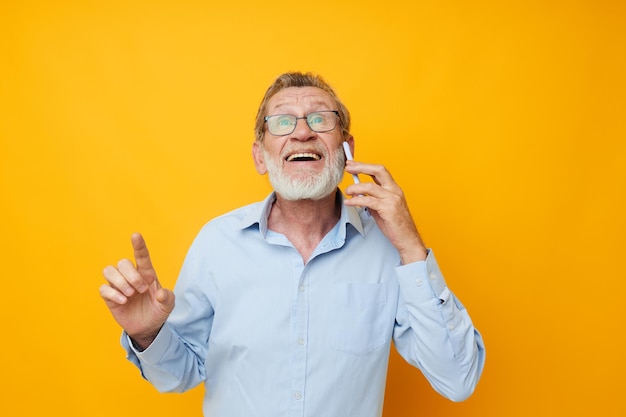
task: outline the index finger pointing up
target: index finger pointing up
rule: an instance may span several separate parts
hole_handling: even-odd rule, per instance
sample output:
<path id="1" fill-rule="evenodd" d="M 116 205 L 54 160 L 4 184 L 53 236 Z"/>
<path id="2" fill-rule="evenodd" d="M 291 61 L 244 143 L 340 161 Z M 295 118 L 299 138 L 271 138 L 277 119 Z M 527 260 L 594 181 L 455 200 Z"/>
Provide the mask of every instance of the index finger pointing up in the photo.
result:
<path id="1" fill-rule="evenodd" d="M 131 236 L 131 240 L 134 251 L 134 255 L 138 272 L 146 279 L 148 283 L 152 283 L 157 278 L 156 273 L 153 267 L 147 246 L 143 237 L 140 233 L 135 233 Z"/>

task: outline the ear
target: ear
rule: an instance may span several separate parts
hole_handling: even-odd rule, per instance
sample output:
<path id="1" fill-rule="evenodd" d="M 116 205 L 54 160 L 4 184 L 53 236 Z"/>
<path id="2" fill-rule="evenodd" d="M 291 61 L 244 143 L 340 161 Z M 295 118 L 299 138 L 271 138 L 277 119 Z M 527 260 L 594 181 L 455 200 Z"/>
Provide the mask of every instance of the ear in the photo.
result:
<path id="1" fill-rule="evenodd" d="M 253 144 L 252 151 L 255 167 L 257 171 L 260 175 L 264 175 L 267 171 L 266 164 L 265 166 L 263 151 L 262 146 L 259 142 L 255 141 Z"/>
<path id="2" fill-rule="evenodd" d="M 354 139 L 352 135 L 347 135 L 344 139 L 344 141 L 348 142 L 352 155 L 354 156 L 355 152 L 354 143 Z"/>

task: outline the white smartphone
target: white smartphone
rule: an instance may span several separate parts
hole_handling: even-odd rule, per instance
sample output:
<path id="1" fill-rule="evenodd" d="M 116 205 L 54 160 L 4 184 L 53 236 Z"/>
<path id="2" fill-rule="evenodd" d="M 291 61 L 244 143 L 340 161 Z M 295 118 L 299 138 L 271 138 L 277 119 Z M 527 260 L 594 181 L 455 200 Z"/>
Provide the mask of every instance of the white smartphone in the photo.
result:
<path id="1" fill-rule="evenodd" d="M 351 161 L 354 159 L 353 158 L 349 145 L 347 141 L 345 141 L 342 143 L 346 159 Z M 360 182 L 359 178 L 357 174 L 352 174 L 353 179 L 354 183 L 359 184 Z"/>
<path id="2" fill-rule="evenodd" d="M 353 160 L 353 158 L 349 145 L 347 141 L 345 141 L 342 143 L 345 155 L 347 160 Z M 352 174 L 352 177 L 355 184 L 359 184 L 360 180 L 357 174 Z M 371 214 L 366 206 L 363 209 L 369 218 L 370 215 L 371 217 Z"/>

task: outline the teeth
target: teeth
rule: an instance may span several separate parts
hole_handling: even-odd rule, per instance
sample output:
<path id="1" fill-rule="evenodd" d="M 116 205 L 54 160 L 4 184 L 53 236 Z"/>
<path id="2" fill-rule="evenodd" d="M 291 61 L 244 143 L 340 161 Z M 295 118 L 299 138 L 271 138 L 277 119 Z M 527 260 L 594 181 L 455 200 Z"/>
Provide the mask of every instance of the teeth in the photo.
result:
<path id="1" fill-rule="evenodd" d="M 314 153 L 297 153 L 288 156 L 287 159 L 288 162 L 292 161 L 296 159 L 307 159 L 320 160 L 320 156 Z"/>

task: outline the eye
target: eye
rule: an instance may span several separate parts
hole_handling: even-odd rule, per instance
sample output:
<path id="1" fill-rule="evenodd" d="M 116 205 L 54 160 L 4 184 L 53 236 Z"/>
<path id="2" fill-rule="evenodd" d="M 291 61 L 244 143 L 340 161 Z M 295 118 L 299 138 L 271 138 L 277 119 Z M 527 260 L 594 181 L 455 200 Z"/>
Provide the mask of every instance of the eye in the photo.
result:
<path id="1" fill-rule="evenodd" d="M 280 115 L 279 117 L 278 115 L 275 121 L 275 125 L 278 127 L 288 127 L 292 125 L 293 123 L 293 118 L 288 115 Z"/>
<path id="2" fill-rule="evenodd" d="M 311 114 L 307 117 L 309 124 L 315 125 L 319 125 L 324 123 L 325 121 L 325 117 L 323 114 L 319 113 L 314 113 L 312 114 Z"/>

